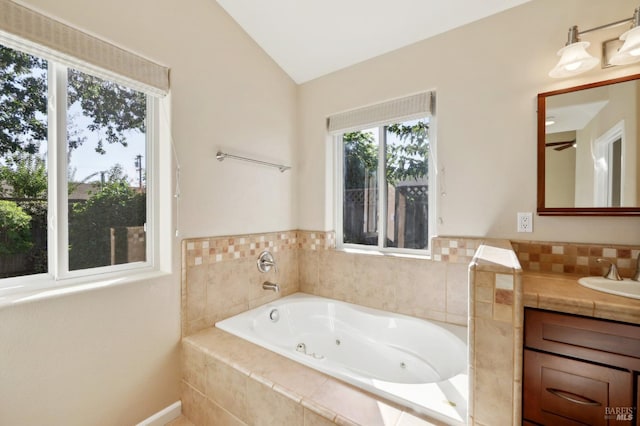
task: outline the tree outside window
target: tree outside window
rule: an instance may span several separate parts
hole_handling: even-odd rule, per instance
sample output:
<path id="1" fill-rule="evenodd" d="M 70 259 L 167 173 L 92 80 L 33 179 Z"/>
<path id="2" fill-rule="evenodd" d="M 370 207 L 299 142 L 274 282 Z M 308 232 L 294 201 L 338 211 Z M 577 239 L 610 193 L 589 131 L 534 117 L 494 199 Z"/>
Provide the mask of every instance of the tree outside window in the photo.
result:
<path id="1" fill-rule="evenodd" d="M 428 179 L 429 125 L 428 118 L 403 122 L 377 128 L 367 129 L 343 134 L 343 205 L 342 210 L 343 242 L 347 244 L 427 250 L 428 244 Z M 379 158 L 385 159 L 381 165 Z"/>
<path id="2" fill-rule="evenodd" d="M 147 95 L 104 79 L 48 62 L 43 59 L 0 45 L 0 278 L 47 272 L 47 220 L 49 205 L 49 184 L 65 189 L 68 196 L 68 270 L 84 269 L 145 260 L 144 248 L 133 255 L 127 241 L 135 240 L 144 247 L 143 227 L 146 222 L 146 184 L 145 179 Z M 54 147 L 48 139 L 49 122 L 66 123 L 66 140 L 59 142 L 58 152 L 64 152 L 68 161 L 66 182 L 56 181 L 56 164 L 47 164 L 47 152 Z M 67 76 L 66 94 L 67 110 L 54 112 L 65 116 L 48 116 L 49 78 L 51 73 L 65 72 Z"/>

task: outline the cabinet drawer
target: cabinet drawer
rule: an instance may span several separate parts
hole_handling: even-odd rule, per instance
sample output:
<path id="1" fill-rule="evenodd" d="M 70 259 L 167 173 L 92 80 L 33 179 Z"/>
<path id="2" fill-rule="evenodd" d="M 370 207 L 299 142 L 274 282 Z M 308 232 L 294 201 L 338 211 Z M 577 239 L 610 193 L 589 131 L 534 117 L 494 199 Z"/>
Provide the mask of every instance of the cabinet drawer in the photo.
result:
<path id="1" fill-rule="evenodd" d="M 551 352 L 632 370 L 640 370 L 640 326 L 545 311 L 527 308 L 525 312 L 525 347 Z"/>
<path id="2" fill-rule="evenodd" d="M 629 421 L 618 421 L 608 415 L 607 407 L 630 407 L 632 403 L 633 377 L 632 373 L 531 350 L 524 350 L 523 418 L 544 425 L 624 425 L 629 426 Z"/>

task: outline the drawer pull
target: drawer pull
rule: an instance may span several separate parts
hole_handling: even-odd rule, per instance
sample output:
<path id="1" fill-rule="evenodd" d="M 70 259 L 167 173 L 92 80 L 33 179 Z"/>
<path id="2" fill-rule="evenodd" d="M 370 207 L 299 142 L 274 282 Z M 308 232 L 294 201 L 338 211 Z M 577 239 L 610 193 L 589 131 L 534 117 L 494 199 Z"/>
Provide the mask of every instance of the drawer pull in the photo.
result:
<path id="1" fill-rule="evenodd" d="M 600 402 L 569 392 L 553 388 L 546 388 L 546 391 L 550 393 L 555 396 L 559 397 L 573 403 L 581 405 L 590 406 L 599 406 L 603 405 Z"/>

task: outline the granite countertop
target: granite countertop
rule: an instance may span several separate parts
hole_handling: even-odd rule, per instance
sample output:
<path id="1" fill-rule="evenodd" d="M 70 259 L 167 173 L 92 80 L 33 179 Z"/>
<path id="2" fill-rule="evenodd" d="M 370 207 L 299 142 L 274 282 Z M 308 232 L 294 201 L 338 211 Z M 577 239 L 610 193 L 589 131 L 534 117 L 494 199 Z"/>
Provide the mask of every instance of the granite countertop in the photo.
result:
<path id="1" fill-rule="evenodd" d="M 578 280 L 582 275 L 552 273 L 523 272 L 522 276 L 523 296 L 524 307 L 531 307 L 612 320 L 640 324 L 640 300 L 606 293 L 590 289 L 578 284 Z"/>

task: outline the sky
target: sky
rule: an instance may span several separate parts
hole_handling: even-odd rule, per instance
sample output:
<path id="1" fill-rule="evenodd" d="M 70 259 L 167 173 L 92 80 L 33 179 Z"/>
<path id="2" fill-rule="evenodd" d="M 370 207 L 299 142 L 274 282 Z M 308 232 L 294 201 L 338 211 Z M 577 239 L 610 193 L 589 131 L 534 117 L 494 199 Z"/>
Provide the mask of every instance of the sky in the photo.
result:
<path id="1" fill-rule="evenodd" d="M 100 137 L 99 132 L 92 132 L 86 127 L 91 120 L 81 115 L 79 107 L 75 104 L 69 113 L 75 117 L 74 121 L 87 139 L 80 147 L 72 151 L 69 166 L 71 170 L 75 170 L 74 180 L 78 182 L 82 181 L 94 173 L 99 173 L 88 181 L 100 181 L 100 172 L 109 170 L 114 164 L 121 164 L 132 186 L 138 186 L 138 173 L 135 166 L 135 159 L 137 155 L 142 155 L 143 163 L 143 169 L 146 169 L 145 135 L 138 131 L 126 131 L 128 146 L 124 147 L 120 144 L 108 144 L 105 139 L 104 147 L 106 154 L 96 153 L 95 148 Z"/>

